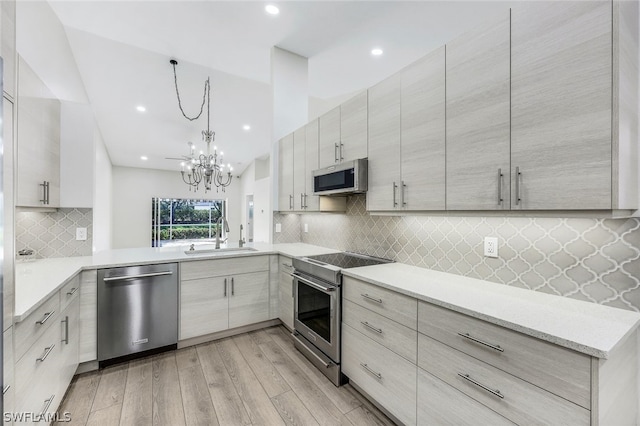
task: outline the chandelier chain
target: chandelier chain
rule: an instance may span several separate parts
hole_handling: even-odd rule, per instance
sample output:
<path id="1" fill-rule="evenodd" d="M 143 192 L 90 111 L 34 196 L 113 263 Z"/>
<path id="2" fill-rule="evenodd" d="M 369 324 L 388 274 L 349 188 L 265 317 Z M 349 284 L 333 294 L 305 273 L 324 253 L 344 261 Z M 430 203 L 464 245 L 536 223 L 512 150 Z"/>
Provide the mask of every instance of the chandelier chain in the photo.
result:
<path id="1" fill-rule="evenodd" d="M 171 63 L 173 67 L 175 88 L 179 106 L 180 111 L 185 118 L 191 121 L 197 120 L 202 114 L 204 110 L 205 102 L 207 98 L 207 95 L 210 91 L 210 82 L 208 77 L 205 82 L 202 102 L 201 106 L 200 111 L 197 116 L 193 117 L 187 116 L 181 104 L 181 100 L 178 88 L 176 69 L 177 61 L 172 61 Z M 209 117 L 209 110 L 208 113 L 208 119 Z"/>

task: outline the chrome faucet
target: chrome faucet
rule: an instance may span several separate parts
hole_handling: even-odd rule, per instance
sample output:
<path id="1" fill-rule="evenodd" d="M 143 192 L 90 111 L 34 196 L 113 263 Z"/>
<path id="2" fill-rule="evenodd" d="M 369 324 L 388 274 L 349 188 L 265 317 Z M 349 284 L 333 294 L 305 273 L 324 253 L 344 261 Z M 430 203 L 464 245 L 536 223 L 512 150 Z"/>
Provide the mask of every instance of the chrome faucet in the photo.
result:
<path id="1" fill-rule="evenodd" d="M 243 247 L 243 246 L 245 243 L 245 241 L 242 235 L 243 227 L 242 223 L 241 225 L 240 223 L 240 232 L 239 247 Z"/>
<path id="2" fill-rule="evenodd" d="M 224 222 L 225 226 L 225 232 L 229 232 L 229 228 L 228 221 L 223 217 L 225 216 L 221 216 L 216 223 L 217 223 L 216 238 L 215 249 L 220 249 L 221 226 L 222 222 Z"/>

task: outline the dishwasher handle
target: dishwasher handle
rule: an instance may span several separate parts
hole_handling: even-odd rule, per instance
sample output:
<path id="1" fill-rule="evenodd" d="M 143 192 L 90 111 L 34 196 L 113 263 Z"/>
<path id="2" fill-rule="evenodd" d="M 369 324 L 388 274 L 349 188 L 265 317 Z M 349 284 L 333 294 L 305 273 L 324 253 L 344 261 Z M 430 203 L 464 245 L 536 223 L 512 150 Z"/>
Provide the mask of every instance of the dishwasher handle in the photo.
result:
<path id="1" fill-rule="evenodd" d="M 145 278 L 159 276 L 171 275 L 174 273 L 171 271 L 165 271 L 159 272 L 140 274 L 132 275 L 118 276 L 110 277 L 106 277 L 102 280 L 105 282 L 118 281 L 130 279 Z"/>

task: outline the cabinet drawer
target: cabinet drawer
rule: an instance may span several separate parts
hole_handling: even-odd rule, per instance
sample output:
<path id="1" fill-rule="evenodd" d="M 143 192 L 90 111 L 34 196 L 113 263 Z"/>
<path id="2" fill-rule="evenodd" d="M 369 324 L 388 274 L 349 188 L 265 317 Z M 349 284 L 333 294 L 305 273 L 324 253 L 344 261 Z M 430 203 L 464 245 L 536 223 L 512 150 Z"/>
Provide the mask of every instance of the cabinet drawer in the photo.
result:
<path id="1" fill-rule="evenodd" d="M 513 426 L 512 422 L 485 406 L 427 372 L 418 367 L 417 402 L 417 425 L 474 425 Z"/>
<path id="2" fill-rule="evenodd" d="M 353 329 L 347 325 L 343 325 L 342 367 L 344 373 L 364 391 L 404 424 L 409 425 L 416 425 L 416 366 L 398 355 Z"/>
<path id="3" fill-rule="evenodd" d="M 426 336 L 419 334 L 418 341 L 418 366 L 517 424 L 557 424 L 590 425 L 590 411 L 536 386 Z"/>
<path id="4" fill-rule="evenodd" d="M 443 308 L 423 302 L 419 302 L 419 315 L 418 328 L 419 332 L 532 383 L 584 407 L 590 410 L 590 374 L 591 362 L 590 357 L 550 343 Z M 480 342 L 498 346 L 500 350 L 496 350 Z"/>
<path id="5" fill-rule="evenodd" d="M 46 324 L 46 330 L 34 343 L 17 363 L 15 367 L 16 385 L 16 394 L 17 410 L 38 413 L 42 412 L 46 400 L 58 392 L 61 363 L 61 328 L 57 319 Z"/>
<path id="6" fill-rule="evenodd" d="M 11 328 L 3 333 L 3 406 L 4 412 L 15 412 L 15 381 L 14 370 L 13 347 L 13 329 Z M 3 424 L 7 425 L 14 424 L 11 422 L 6 422 Z"/>
<path id="7" fill-rule="evenodd" d="M 417 330 L 417 299 L 368 283 L 345 276 L 343 279 L 343 292 L 344 298 L 393 320 L 414 330 Z"/>
<path id="8" fill-rule="evenodd" d="M 342 322 L 365 335 L 389 349 L 405 358 L 413 363 L 416 363 L 417 353 L 417 332 L 411 329 L 352 302 L 344 299 L 343 303 Z"/>
<path id="9" fill-rule="evenodd" d="M 71 279 L 68 283 L 64 285 L 60 292 L 60 310 L 64 311 L 68 305 L 78 297 L 80 293 L 80 273 Z"/>
<path id="10" fill-rule="evenodd" d="M 199 279 L 209 277 L 233 275 L 243 273 L 265 271 L 269 271 L 269 256 L 245 256 L 234 258 L 183 262 L 181 264 L 181 280 Z"/>
<path id="11" fill-rule="evenodd" d="M 58 292 L 35 311 L 21 322 L 15 324 L 14 339 L 15 337 L 15 357 L 18 361 L 31 346 L 44 332 L 50 324 L 55 323 L 59 315 L 59 310 L 60 306 Z"/>

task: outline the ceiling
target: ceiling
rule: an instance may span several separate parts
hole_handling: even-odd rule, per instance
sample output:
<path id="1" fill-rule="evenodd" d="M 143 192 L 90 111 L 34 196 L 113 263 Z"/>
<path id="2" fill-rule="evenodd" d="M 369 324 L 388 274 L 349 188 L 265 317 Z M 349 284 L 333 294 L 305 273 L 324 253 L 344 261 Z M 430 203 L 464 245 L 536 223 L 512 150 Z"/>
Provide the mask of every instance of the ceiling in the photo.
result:
<path id="1" fill-rule="evenodd" d="M 211 121 L 217 144 L 236 171 L 241 171 L 255 158 L 271 152 L 272 127 L 270 51 L 274 45 L 309 58 L 309 94 L 320 110 L 333 105 L 341 97 L 372 85 L 474 26 L 507 12 L 511 3 L 474 1 L 278 1 L 279 16 L 270 16 L 264 10 L 265 2 L 243 1 L 53 1 L 44 4 L 60 22 L 87 99 L 91 104 L 113 165 L 174 170 L 179 168 L 178 161 L 163 159 L 187 153 L 187 141 L 201 142 L 200 133 L 207 125 L 204 119 L 192 123 L 182 117 L 177 104 L 170 58 L 178 59 L 178 83 L 185 113 L 193 116 L 199 111 L 205 78 L 212 77 Z M 35 7 L 18 3 L 18 51 L 39 74 L 52 74 L 43 79 L 61 99 L 72 96 L 65 82 L 70 72 L 54 72 L 54 67 L 36 66 L 47 51 L 47 37 L 31 30 L 39 22 L 31 16 Z M 377 57 L 370 55 L 372 47 L 382 47 L 384 55 Z M 138 104 L 148 108 L 144 113 L 136 112 Z M 252 130 L 244 131 L 243 124 L 249 124 Z"/>

